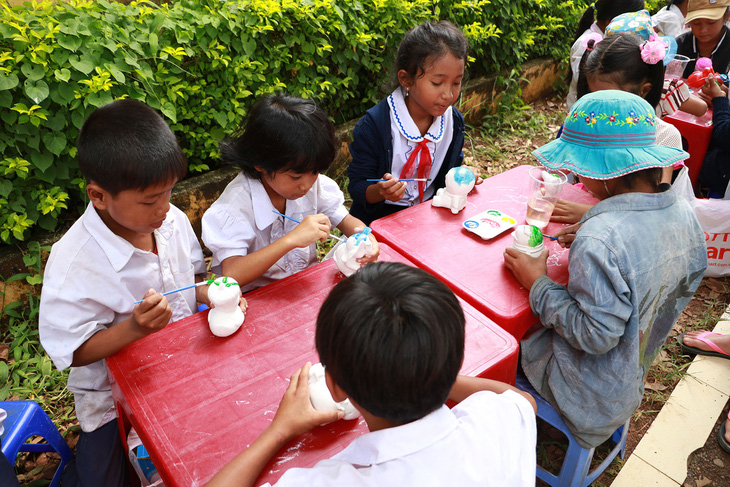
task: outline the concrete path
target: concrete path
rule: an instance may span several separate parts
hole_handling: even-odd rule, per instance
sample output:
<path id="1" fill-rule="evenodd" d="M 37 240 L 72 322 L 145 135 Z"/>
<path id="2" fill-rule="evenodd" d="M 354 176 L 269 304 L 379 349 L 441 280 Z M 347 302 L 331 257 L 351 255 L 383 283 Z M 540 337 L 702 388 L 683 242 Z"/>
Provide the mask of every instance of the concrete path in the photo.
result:
<path id="1" fill-rule="evenodd" d="M 697 355 L 688 369 L 686 375 L 678 384 L 650 427 L 613 482 L 611 487 L 681 487 L 687 475 L 687 459 L 692 452 L 704 446 L 720 414 L 730 398 L 730 363 L 727 359 Z M 730 307 L 713 330 L 719 333 L 730 334 Z"/>

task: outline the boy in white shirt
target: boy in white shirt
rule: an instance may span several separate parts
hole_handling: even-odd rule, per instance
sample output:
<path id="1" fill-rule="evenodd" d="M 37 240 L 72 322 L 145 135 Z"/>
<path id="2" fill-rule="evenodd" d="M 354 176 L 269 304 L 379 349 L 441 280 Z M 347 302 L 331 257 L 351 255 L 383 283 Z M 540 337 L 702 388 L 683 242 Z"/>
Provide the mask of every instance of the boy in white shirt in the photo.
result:
<path id="1" fill-rule="evenodd" d="M 315 344 L 325 369 L 327 385 L 335 401 L 350 400 L 367 422 L 370 432 L 356 439 L 342 452 L 308 469 L 292 468 L 276 482 L 276 487 L 309 485 L 324 486 L 398 486 L 407 485 L 430 486 L 535 486 L 536 445 L 535 402 L 530 395 L 506 384 L 486 379 L 457 376 L 463 361 L 465 333 L 464 315 L 457 299 L 447 286 L 426 272 L 402 263 L 370 263 L 336 285 L 323 304 L 317 320 Z M 212 479 L 208 486 L 252 486 L 269 459 L 290 440 L 320 424 L 340 419 L 344 413 L 315 411 L 310 403 L 308 385 L 310 363 L 294 374 L 271 424 L 248 449 L 237 456 Z M 446 399 L 461 402 L 452 409 L 445 406 Z"/>
<path id="2" fill-rule="evenodd" d="M 95 110 L 84 123 L 77 141 L 79 166 L 87 181 L 87 192 L 90 202 L 84 214 L 53 247 L 46 267 L 41 297 L 39 323 L 41 343 L 59 370 L 71 367 L 67 386 L 74 394 L 76 414 L 82 429 L 75 458 L 65 468 L 62 485 L 123 486 L 128 480 L 125 454 L 121 443 L 104 359 L 132 343 L 163 328 L 170 322 L 186 317 L 197 311 L 197 302 L 208 303 L 206 286 L 165 296 L 160 293 L 189 285 L 204 278 L 206 271 L 201 248 L 186 215 L 169 203 L 171 192 L 176 182 L 186 173 L 187 162 L 173 133 L 159 114 L 143 103 L 129 99 L 121 99 Z"/>

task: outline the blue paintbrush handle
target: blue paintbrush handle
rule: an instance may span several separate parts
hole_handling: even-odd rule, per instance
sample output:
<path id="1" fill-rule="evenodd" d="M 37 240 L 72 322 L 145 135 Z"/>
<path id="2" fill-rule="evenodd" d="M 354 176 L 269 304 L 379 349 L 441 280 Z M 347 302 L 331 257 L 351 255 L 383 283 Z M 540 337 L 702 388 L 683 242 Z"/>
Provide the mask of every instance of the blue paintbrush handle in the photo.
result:
<path id="1" fill-rule="evenodd" d="M 272 210 L 274 213 L 289 220 L 299 224 L 302 222 L 298 220 L 281 213 L 276 210 Z M 343 239 L 344 238 L 336 236 L 331 233 L 329 235 L 330 237 L 339 241 L 343 241 Z"/>

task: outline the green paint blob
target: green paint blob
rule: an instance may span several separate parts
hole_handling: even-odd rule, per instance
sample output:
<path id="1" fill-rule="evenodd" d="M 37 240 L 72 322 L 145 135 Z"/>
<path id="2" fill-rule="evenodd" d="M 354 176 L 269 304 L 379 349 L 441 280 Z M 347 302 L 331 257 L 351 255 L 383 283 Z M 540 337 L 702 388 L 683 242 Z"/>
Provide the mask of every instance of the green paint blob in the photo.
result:
<path id="1" fill-rule="evenodd" d="M 540 229 L 533 225 L 529 225 L 531 230 L 531 234 L 528 243 L 529 247 L 536 247 L 540 245 L 543 241 L 543 235 Z"/>

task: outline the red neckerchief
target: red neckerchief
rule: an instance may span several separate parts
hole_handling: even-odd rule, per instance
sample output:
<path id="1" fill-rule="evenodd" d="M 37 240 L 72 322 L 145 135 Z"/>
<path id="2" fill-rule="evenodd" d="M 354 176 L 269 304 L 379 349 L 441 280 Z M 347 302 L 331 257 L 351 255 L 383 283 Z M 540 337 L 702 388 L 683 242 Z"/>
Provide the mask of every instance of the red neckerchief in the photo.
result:
<path id="1" fill-rule="evenodd" d="M 408 178 L 412 178 L 413 176 L 417 155 L 422 154 L 419 160 L 418 167 L 418 178 L 423 179 L 428 178 L 430 174 L 432 165 L 432 158 L 429 150 L 427 146 L 428 140 L 425 138 L 419 142 L 410 155 L 400 174 L 399 179 Z M 419 195 L 419 201 L 423 202 L 423 195 L 427 181 L 418 181 Z"/>

